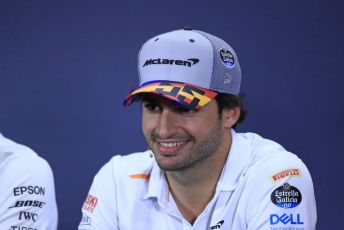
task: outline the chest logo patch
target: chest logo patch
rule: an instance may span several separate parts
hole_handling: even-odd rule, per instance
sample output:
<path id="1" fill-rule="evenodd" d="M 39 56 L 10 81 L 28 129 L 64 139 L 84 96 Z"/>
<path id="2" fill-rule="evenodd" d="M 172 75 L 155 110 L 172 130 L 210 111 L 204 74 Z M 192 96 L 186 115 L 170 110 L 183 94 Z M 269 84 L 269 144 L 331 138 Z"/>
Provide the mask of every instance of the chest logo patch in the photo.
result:
<path id="1" fill-rule="evenodd" d="M 284 184 L 284 185 L 277 188 L 271 193 L 271 201 L 276 205 L 282 208 L 288 209 L 289 208 L 293 208 L 297 206 L 301 203 L 302 199 L 302 197 L 301 193 L 296 187 L 292 186 L 287 183 Z"/>

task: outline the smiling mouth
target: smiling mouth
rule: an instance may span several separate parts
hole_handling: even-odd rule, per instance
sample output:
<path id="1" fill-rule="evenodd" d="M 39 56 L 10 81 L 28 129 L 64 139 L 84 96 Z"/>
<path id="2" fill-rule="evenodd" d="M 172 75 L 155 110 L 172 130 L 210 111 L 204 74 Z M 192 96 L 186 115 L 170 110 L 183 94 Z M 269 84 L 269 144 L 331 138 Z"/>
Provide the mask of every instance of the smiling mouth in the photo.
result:
<path id="1" fill-rule="evenodd" d="M 158 140 L 157 142 L 156 140 L 157 148 L 157 149 L 161 155 L 167 157 L 176 156 L 181 149 L 188 143 L 188 140 L 178 140 L 180 141 L 174 140 Z"/>
<path id="2" fill-rule="evenodd" d="M 181 142 L 158 142 L 159 144 L 165 147 L 170 148 L 177 147 L 182 145 L 186 143 L 188 141 L 183 141 Z"/>

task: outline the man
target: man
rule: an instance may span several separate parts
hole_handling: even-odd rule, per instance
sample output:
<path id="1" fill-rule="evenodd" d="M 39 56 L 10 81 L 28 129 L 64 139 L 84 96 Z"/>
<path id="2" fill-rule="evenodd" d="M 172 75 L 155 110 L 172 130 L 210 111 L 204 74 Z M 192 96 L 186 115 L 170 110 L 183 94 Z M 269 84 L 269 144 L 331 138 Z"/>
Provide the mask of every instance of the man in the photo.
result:
<path id="1" fill-rule="evenodd" d="M 13 142 L 0 134 L 0 180 L 1 184 L 0 189 L 0 230 L 56 230 L 58 217 L 53 177 L 51 169 L 48 163 L 29 148 L 23 145 Z"/>
<path id="2" fill-rule="evenodd" d="M 229 45 L 219 38 L 204 32 L 188 29 L 183 29 L 159 35 L 147 41 L 140 50 L 138 61 L 140 86 L 126 97 L 125 106 L 135 101 L 142 101 L 142 128 L 149 150 L 124 156 L 115 156 L 100 171 L 95 177 L 88 196 L 82 208 L 83 218 L 78 229 L 247 229 L 315 229 L 316 219 L 316 208 L 312 180 L 307 168 L 297 156 L 287 151 L 278 144 L 252 133 L 237 133 L 233 130 L 237 123 L 243 120 L 245 115 L 239 96 L 241 73 L 237 55 Z"/>

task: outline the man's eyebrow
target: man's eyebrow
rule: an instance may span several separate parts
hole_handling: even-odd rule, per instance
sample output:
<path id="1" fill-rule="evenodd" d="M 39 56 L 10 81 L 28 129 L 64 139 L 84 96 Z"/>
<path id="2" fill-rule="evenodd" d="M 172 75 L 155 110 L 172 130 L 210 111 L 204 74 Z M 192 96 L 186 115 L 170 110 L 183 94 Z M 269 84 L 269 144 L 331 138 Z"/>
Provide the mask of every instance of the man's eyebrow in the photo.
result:
<path id="1" fill-rule="evenodd" d="M 141 100 L 143 102 L 149 102 L 154 103 L 158 103 L 156 99 L 148 97 L 142 97 Z"/>
<path id="2" fill-rule="evenodd" d="M 150 101 L 154 100 L 154 97 L 153 99 L 151 95 L 150 97 L 150 95 L 146 93 L 141 93 L 143 94 L 139 94 L 137 97 L 137 99 L 141 100 L 142 101 Z"/>

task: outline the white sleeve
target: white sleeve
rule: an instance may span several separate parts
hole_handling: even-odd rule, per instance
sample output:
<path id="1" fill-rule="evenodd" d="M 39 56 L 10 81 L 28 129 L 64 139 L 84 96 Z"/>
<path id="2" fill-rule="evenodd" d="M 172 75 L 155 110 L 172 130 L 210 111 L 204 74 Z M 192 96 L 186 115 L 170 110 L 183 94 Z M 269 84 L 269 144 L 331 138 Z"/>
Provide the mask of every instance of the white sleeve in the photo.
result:
<path id="1" fill-rule="evenodd" d="M 114 171 L 120 159 L 120 156 L 114 156 L 111 161 L 104 165 L 97 174 L 94 178 L 92 185 L 88 194 L 83 204 L 82 209 L 82 218 L 78 230 L 102 230 L 119 229 L 118 224 L 116 200 L 116 183 Z"/>
<path id="2" fill-rule="evenodd" d="M 45 160 L 34 153 L 30 154 L 23 154 L 19 153 L 10 153 L 8 157 L 1 163 L 0 170 L 0 179 L 1 183 L 0 192 L 0 229 L 20 230 L 23 229 L 51 230 L 56 230 L 58 217 L 55 193 L 53 174 L 49 165 Z"/>
<path id="3" fill-rule="evenodd" d="M 277 162 L 270 162 L 269 166 L 265 164 L 259 166 L 260 170 L 257 170 L 255 176 L 251 178 L 253 184 L 247 207 L 246 222 L 249 230 L 267 229 L 276 230 L 281 229 L 314 230 L 317 218 L 316 207 L 313 184 L 310 173 L 301 160 L 293 158 L 284 160 Z"/>

